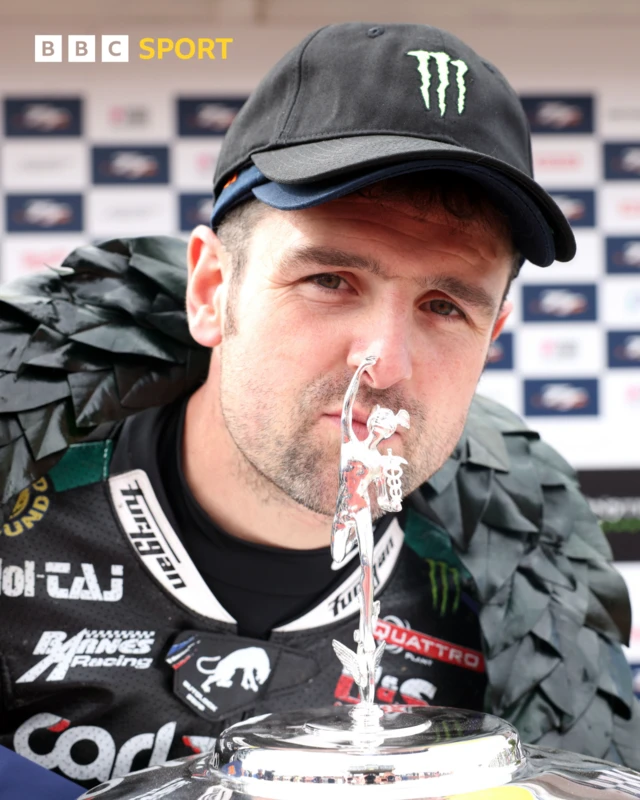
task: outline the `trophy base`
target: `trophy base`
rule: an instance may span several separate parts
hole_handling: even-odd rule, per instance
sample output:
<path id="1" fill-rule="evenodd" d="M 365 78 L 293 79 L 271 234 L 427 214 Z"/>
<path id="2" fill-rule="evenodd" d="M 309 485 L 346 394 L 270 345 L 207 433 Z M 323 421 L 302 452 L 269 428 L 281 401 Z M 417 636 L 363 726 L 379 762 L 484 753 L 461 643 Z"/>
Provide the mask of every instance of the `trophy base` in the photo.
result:
<path id="1" fill-rule="evenodd" d="M 343 793 L 353 796 L 364 794 L 406 799 L 441 797 L 507 784 L 525 761 L 517 731 L 508 723 L 491 715 L 449 708 L 401 706 L 382 707 L 360 704 L 356 706 L 271 714 L 244 721 L 228 728 L 218 741 L 213 762 L 225 786 L 241 795 L 274 799 L 300 797 L 300 783 L 309 784 L 309 795 L 324 796 L 332 786 L 340 786 Z"/>

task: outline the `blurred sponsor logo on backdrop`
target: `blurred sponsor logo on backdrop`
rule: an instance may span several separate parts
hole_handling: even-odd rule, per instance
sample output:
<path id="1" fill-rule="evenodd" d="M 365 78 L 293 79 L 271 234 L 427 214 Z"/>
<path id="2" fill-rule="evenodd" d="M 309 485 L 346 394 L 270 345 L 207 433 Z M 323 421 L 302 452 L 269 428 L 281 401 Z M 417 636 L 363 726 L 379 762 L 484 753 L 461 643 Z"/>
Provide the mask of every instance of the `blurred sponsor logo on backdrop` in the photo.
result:
<path id="1" fill-rule="evenodd" d="M 112 128 L 120 129 L 125 128 L 131 130 L 143 129 L 148 126 L 149 116 L 149 108 L 143 105 L 116 105 L 109 108 L 107 117 L 107 121 Z"/>
<path id="2" fill-rule="evenodd" d="M 559 186 L 560 193 L 569 188 L 581 189 L 586 186 L 594 185 L 598 181 L 599 167 L 599 155 L 597 143 L 591 137 L 574 136 L 570 137 L 539 137 L 534 140 L 532 146 L 535 179 L 549 190 Z M 576 201 L 563 200 L 568 208 L 577 207 Z"/>
<path id="3" fill-rule="evenodd" d="M 92 148 L 93 182 L 97 184 L 124 184 L 128 183 L 147 184 L 165 184 L 169 182 L 169 153 L 167 147 L 147 147 L 141 146 L 121 147 L 96 147 Z"/>
<path id="4" fill-rule="evenodd" d="M 593 99 L 592 95 L 559 95 L 555 96 L 521 95 L 521 101 L 529 122 L 532 134 L 560 134 L 593 133 L 594 129 Z"/>
<path id="5" fill-rule="evenodd" d="M 640 141 L 635 142 L 619 143 L 605 143 L 604 148 L 604 156 L 605 178 L 608 180 L 635 180 L 640 179 Z"/>
<path id="6" fill-rule="evenodd" d="M 6 230 L 12 232 L 30 232 L 35 233 L 61 231 L 83 231 L 83 197 L 79 194 L 63 194 L 13 195 L 6 195 Z"/>
<path id="7" fill-rule="evenodd" d="M 640 236 L 636 237 L 606 237 L 606 270 L 608 273 L 635 274 L 640 276 Z"/>
<path id="8" fill-rule="evenodd" d="M 522 306 L 523 320 L 527 322 L 570 321 L 595 321 L 597 313 L 596 300 L 596 284 L 571 284 L 569 285 L 550 285 L 522 286 Z"/>
<path id="9" fill-rule="evenodd" d="M 184 98 L 178 99 L 178 133 L 182 136 L 223 136 L 226 132 L 245 101 L 247 97 L 210 97 L 189 99 Z"/>
<path id="10" fill-rule="evenodd" d="M 520 332 L 518 338 L 518 355 L 517 362 L 526 365 L 526 375 L 533 377 L 551 377 L 582 376 L 601 371 L 605 364 L 603 335 L 597 326 L 578 323 L 574 325 L 543 325 L 527 327 Z"/>
<path id="11" fill-rule="evenodd" d="M 608 234 L 618 234 L 622 236 L 636 236 L 640 222 L 640 179 L 634 182 L 618 181 L 609 181 L 602 185 L 599 204 L 601 220 L 603 228 Z"/>
<path id="12" fill-rule="evenodd" d="M 619 276 L 604 284 L 601 290 L 601 305 L 600 316 L 602 321 L 611 329 L 622 330 L 628 328 L 640 327 L 640 282 L 636 276 Z"/>
<path id="13" fill-rule="evenodd" d="M 640 367 L 640 330 L 633 331 L 611 331 L 607 333 L 608 343 L 608 366 L 614 368 L 625 368 Z"/>
<path id="14" fill-rule="evenodd" d="M 166 187 L 152 188 L 142 186 L 122 188 L 113 187 L 96 189 L 92 192 L 88 200 L 87 209 L 88 227 L 94 237 L 111 237 L 115 235 L 134 236 L 157 234 L 166 235 L 175 234 L 178 223 L 176 216 L 176 201 L 173 192 Z"/>
<path id="15" fill-rule="evenodd" d="M 502 332 L 498 339 L 491 343 L 488 354 L 485 369 L 492 370 L 512 370 L 514 365 L 513 352 L 513 333 L 509 332 Z"/>
<path id="16" fill-rule="evenodd" d="M 48 142 L 45 148 L 41 142 L 10 140 L 2 147 L 2 176 L 5 189 L 9 191 L 43 191 L 50 190 L 55 191 L 68 190 L 83 191 L 88 181 L 85 146 L 79 141 L 62 141 Z"/>
<path id="17" fill-rule="evenodd" d="M 597 415 L 599 406 L 598 399 L 598 380 L 589 378 L 581 379 L 570 378 L 549 380 L 524 380 L 525 402 L 525 415 L 530 416 L 550 416 Z"/>
<path id="18" fill-rule="evenodd" d="M 568 220 L 573 227 L 592 227 L 596 225 L 595 204 L 595 193 L 591 190 L 579 190 L 554 188 L 549 192 Z"/>
<path id="19" fill-rule="evenodd" d="M 198 224 L 210 225 L 213 203 L 211 194 L 181 194 L 179 199 L 180 205 L 180 231 L 191 231 Z"/>
<path id="20" fill-rule="evenodd" d="M 215 168 L 222 143 L 222 138 L 208 140 L 204 143 L 195 140 L 185 141 L 179 141 L 176 145 L 173 152 L 173 169 L 175 185 L 181 190 L 202 191 L 212 192 L 213 178 Z"/>
<path id="21" fill-rule="evenodd" d="M 2 244 L 2 257 L 1 268 L 5 280 L 9 280 L 51 267 L 58 267 L 73 249 L 87 242 L 76 235 L 53 233 L 51 235 L 43 234 L 36 237 L 26 234 L 18 234 L 6 237 Z"/>
<path id="22" fill-rule="evenodd" d="M 81 100 L 77 98 L 34 97 L 28 98 L 15 98 L 6 98 L 4 103 L 5 117 L 5 136 L 10 137 L 16 136 L 25 137 L 78 136 L 82 135 Z"/>

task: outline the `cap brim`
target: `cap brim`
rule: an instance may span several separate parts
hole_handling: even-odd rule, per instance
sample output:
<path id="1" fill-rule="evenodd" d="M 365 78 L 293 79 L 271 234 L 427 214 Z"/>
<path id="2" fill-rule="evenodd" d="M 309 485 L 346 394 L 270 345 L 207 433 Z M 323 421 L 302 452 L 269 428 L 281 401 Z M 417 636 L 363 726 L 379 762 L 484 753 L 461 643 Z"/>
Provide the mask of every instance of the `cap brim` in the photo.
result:
<path id="1" fill-rule="evenodd" d="M 573 232 L 565 216 L 549 194 L 530 177 L 503 161 L 448 143 L 418 138 L 387 135 L 375 135 L 335 139 L 290 146 L 254 154 L 251 159 L 266 177 L 277 184 L 293 187 L 321 182 L 336 185 L 347 181 L 349 174 L 357 173 L 366 180 L 360 186 L 370 183 L 364 171 L 371 175 L 383 168 L 397 164 L 404 173 L 413 171 L 412 162 L 422 162 L 415 165 L 415 170 L 432 168 L 449 169 L 465 173 L 477 180 L 504 200 L 503 210 L 513 219 L 514 212 L 510 204 L 512 199 L 518 199 L 517 221 L 521 239 L 541 242 L 540 222 L 530 209 L 536 208 L 551 232 L 552 254 L 545 253 L 547 246 L 522 249 L 523 255 L 540 266 L 546 266 L 554 260 L 569 261 L 575 256 L 576 246 Z M 528 236 L 526 232 L 527 215 L 533 228 Z M 254 192 L 261 199 L 259 192 L 265 187 Z M 517 197 L 510 197 L 512 190 Z"/>

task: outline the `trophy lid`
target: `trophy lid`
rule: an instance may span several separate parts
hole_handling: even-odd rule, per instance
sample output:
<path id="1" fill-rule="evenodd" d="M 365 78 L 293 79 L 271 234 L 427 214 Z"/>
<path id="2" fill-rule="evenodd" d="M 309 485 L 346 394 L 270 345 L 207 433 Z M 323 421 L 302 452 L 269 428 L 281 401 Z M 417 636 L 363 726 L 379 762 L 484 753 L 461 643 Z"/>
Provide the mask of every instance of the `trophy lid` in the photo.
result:
<path id="1" fill-rule="evenodd" d="M 409 798 L 439 797 L 506 784 L 525 761 L 517 731 L 508 723 L 491 715 L 449 708 L 411 707 L 363 708 L 358 706 L 298 711 L 252 718 L 227 728 L 218 741 L 214 760 L 226 787 L 248 795 L 274 799 L 300 797 L 300 783 L 309 784 L 310 794 L 324 797 L 332 786 L 341 785 L 343 793 L 349 786 L 349 796 L 361 794 Z"/>

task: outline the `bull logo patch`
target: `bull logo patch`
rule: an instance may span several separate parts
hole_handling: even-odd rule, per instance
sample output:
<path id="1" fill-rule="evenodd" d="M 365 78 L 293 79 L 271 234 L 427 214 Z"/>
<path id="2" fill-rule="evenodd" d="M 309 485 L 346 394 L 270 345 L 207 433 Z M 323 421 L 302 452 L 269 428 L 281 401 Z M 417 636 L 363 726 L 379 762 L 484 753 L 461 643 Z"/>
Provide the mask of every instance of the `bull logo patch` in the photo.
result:
<path id="1" fill-rule="evenodd" d="M 263 701 L 268 693 L 270 698 L 296 690 L 298 684 L 306 682 L 318 672 L 318 666 L 314 659 L 302 653 L 269 642 L 228 634 L 211 633 L 199 631 L 186 631 L 179 635 L 166 656 L 166 661 L 174 671 L 174 693 L 199 716 L 211 721 L 219 721 L 251 709 Z M 275 683 L 272 677 L 277 664 L 279 678 Z"/>
<path id="2" fill-rule="evenodd" d="M 264 649 L 259 647 L 249 647 L 235 651 L 223 658 L 219 656 L 209 657 L 200 657 L 195 664 L 199 672 L 208 676 L 201 686 L 201 690 L 208 693 L 212 685 L 223 688 L 233 688 L 236 673 L 242 673 L 240 684 L 241 688 L 247 691 L 259 692 L 259 684 L 264 684 L 269 676 L 271 670 L 269 658 Z M 209 662 L 220 662 L 212 669 L 208 668 Z"/>

